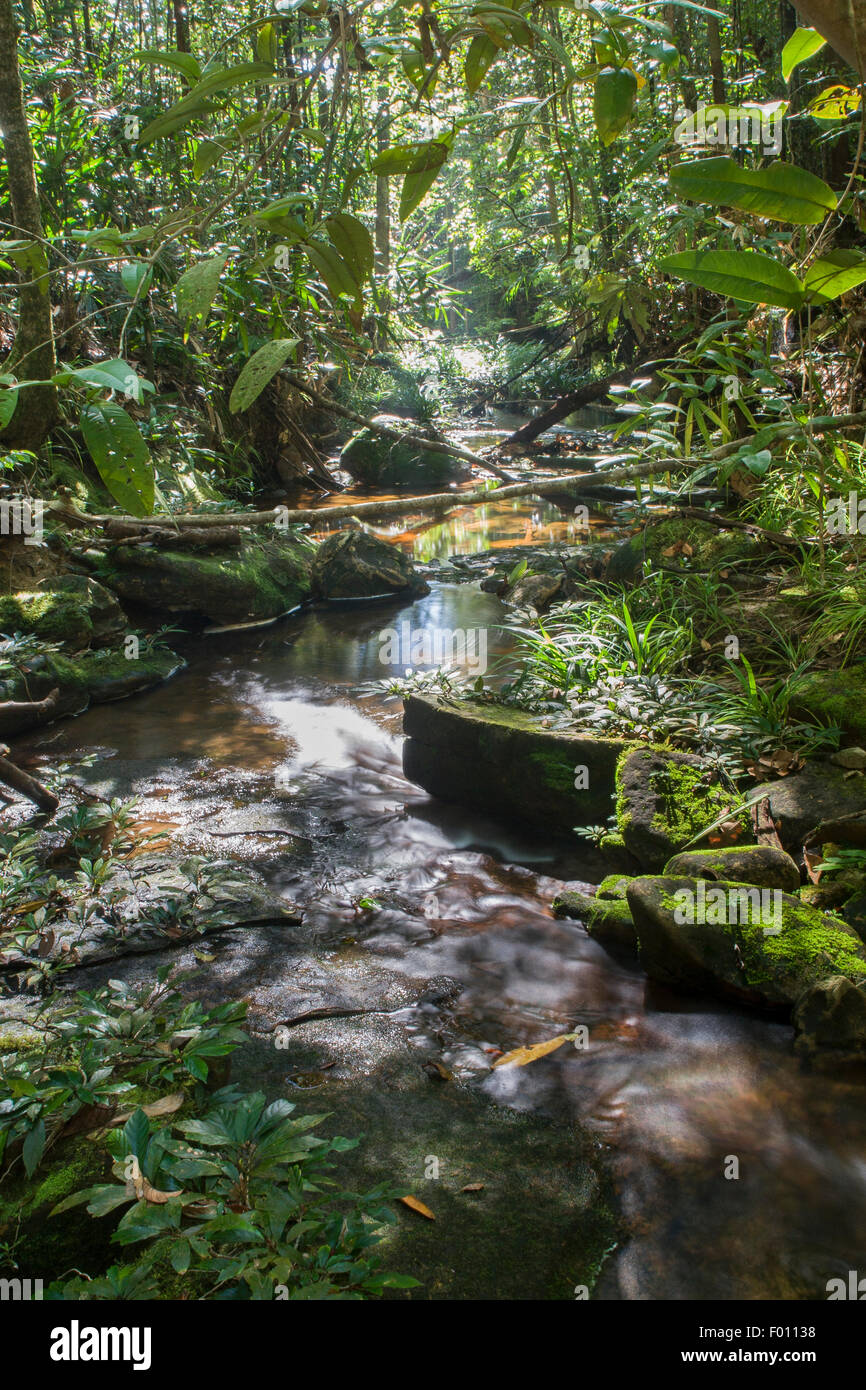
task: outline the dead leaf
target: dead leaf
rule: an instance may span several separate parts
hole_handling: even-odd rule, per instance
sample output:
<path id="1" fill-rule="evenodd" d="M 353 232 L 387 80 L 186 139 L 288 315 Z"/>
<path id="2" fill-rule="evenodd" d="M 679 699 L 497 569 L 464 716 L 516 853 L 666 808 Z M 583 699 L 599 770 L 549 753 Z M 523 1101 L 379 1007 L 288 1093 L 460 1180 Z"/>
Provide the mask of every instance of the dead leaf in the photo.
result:
<path id="1" fill-rule="evenodd" d="M 821 876 L 821 865 L 824 857 L 822 852 L 805 849 L 803 856 L 808 877 L 813 884 L 819 884 Z"/>
<path id="2" fill-rule="evenodd" d="M 484 1183 L 472 1183 L 464 1186 L 461 1190 L 464 1193 L 476 1193 L 484 1190 Z"/>
<path id="3" fill-rule="evenodd" d="M 572 1033 L 561 1035 L 530 1047 L 519 1047 L 505 1054 L 493 1063 L 493 1069 L 506 1065 L 512 1064 L 518 1066 L 523 1066 L 556 1050 L 568 1041 L 573 1041 L 576 1035 Z"/>
<path id="4" fill-rule="evenodd" d="M 436 1220 L 435 1215 L 425 1204 L 418 1199 L 412 1196 L 405 1196 L 398 1199 L 407 1207 L 429 1220 Z"/>
<path id="5" fill-rule="evenodd" d="M 173 1113 L 180 1109 L 186 1100 L 185 1094 L 181 1092 L 171 1094 L 139 1108 L 150 1118 L 156 1118 Z M 99 1129 L 89 1128 L 90 1137 L 103 1133 L 107 1127 L 115 1127 L 125 1124 L 135 1112 L 134 1110 L 118 1111 L 112 1114 L 110 1110 L 103 1125 Z"/>

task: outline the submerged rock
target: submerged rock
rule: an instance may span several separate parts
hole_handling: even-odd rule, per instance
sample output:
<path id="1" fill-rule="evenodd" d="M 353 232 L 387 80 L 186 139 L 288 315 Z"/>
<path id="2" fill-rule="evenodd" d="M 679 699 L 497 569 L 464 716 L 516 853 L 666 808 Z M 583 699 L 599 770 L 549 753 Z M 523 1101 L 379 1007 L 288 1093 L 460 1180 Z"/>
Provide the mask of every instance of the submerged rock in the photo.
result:
<path id="1" fill-rule="evenodd" d="M 720 785 L 697 756 L 646 745 L 627 749 L 622 755 L 617 770 L 617 823 L 625 848 L 646 871 L 658 871 L 675 854 L 695 840 L 736 805 L 738 797 Z M 742 815 L 732 818 L 729 829 L 715 831 L 721 837 L 725 834 L 730 842 L 747 839 L 750 835 L 748 818 Z"/>
<path id="2" fill-rule="evenodd" d="M 158 549 L 150 545 L 118 545 L 102 563 L 98 577 L 123 598 L 154 609 L 201 615 L 222 626 L 272 620 L 292 611 L 310 598 L 314 547 L 310 542 L 296 538 L 274 536 L 266 539 L 248 538 L 239 552 L 206 554 Z"/>
<path id="3" fill-rule="evenodd" d="M 428 584 L 416 571 L 409 557 L 396 547 L 363 530 L 344 530 L 331 535 L 319 546 L 313 562 L 311 574 L 314 593 L 319 597 L 333 600 L 390 597 L 402 594 L 412 597 L 430 592 Z"/>
<path id="4" fill-rule="evenodd" d="M 797 865 L 789 855 L 773 846 L 759 845 L 686 851 L 676 855 L 665 865 L 663 871 L 666 875 L 695 877 L 710 881 L 727 881 L 778 889 L 790 894 L 796 893 L 800 885 L 800 874 Z"/>
<path id="5" fill-rule="evenodd" d="M 772 1011 L 789 1012 L 806 989 L 836 974 L 866 983 L 866 948 L 853 930 L 782 892 L 730 883 L 708 884 L 700 879 L 666 876 L 637 878 L 628 885 L 627 899 L 635 925 L 641 964 L 651 979 L 686 992 L 706 993 Z"/>
<path id="6" fill-rule="evenodd" d="M 406 439 L 394 440 L 367 428 L 362 428 L 343 447 L 340 457 L 340 466 L 359 482 L 372 486 L 400 488 L 419 487 L 434 487 L 448 482 L 467 478 L 472 473 L 469 463 L 443 452 L 421 449 Z M 403 423 L 378 416 L 383 424 L 399 426 Z M 428 439 L 436 439 L 435 433 L 422 431 Z"/>

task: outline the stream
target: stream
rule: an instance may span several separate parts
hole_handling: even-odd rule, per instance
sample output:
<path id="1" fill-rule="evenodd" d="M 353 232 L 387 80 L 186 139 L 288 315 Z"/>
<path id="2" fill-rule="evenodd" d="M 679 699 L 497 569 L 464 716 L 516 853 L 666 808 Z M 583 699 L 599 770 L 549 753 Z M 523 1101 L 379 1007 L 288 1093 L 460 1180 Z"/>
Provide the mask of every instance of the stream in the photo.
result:
<path id="1" fill-rule="evenodd" d="M 352 1161 L 357 1182 L 403 1181 L 432 1209 L 437 1221 L 401 1215 L 391 1264 L 423 1281 L 422 1298 L 573 1298 L 583 1230 L 609 1202 L 594 1173 L 597 1158 L 609 1175 L 619 1213 L 594 1299 L 824 1299 L 827 1279 L 866 1267 L 866 1121 L 860 1088 L 805 1073 L 791 1055 L 792 1029 L 703 999 L 684 998 L 650 986 L 635 962 L 608 955 L 576 922 L 554 920 L 548 905 L 563 882 L 597 883 L 600 871 L 584 841 L 556 844 L 434 800 L 401 777 L 401 704 L 368 684 L 403 671 L 381 664 L 382 632 L 389 627 L 486 629 L 491 657 L 507 649 L 502 602 L 472 584 L 437 584 L 412 606 L 345 605 L 295 615 L 269 628 L 188 640 L 188 668 L 162 688 L 31 735 L 28 747 L 53 759 L 97 755 L 78 775 L 104 794 L 139 797 L 138 826 L 192 852 L 243 859 L 304 914 L 303 926 L 233 929 L 206 939 L 210 961 L 190 988 L 213 1003 L 230 996 L 248 999 L 253 1044 L 243 1049 L 233 1079 L 265 1084 L 314 1111 L 332 1112 L 331 1130 L 365 1136 Z M 562 512 L 522 500 L 393 537 L 422 559 L 517 542 L 548 524 L 564 540 Z M 589 1027 L 589 1047 L 565 1046 L 528 1066 L 491 1069 L 496 1055 L 582 1026 Z M 148 979 L 162 959 L 196 963 L 186 948 L 77 972 L 75 984 L 88 988 L 112 975 Z M 313 1011 L 321 1016 L 284 1028 L 276 1046 L 274 1026 Z"/>

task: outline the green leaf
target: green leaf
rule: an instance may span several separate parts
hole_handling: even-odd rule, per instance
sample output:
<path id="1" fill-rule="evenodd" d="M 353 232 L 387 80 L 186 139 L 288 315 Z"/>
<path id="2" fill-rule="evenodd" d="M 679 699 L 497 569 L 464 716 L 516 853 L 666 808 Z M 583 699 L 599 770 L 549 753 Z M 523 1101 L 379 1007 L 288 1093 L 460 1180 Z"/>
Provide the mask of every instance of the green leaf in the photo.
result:
<path id="1" fill-rule="evenodd" d="M 347 264 L 331 244 L 315 239 L 309 239 L 303 243 L 303 249 L 314 268 L 319 273 L 332 296 L 337 299 L 344 295 L 358 300 L 359 287 Z"/>
<path id="2" fill-rule="evenodd" d="M 332 245 L 349 267 L 356 281 L 359 285 L 369 278 L 374 266 L 374 246 L 370 232 L 357 218 L 346 212 L 327 217 L 325 224 Z"/>
<path id="3" fill-rule="evenodd" d="M 778 161 L 765 168 L 753 170 L 742 167 L 730 156 L 719 156 L 678 165 L 670 171 L 670 182 L 676 193 L 693 201 L 731 207 L 763 217 L 801 225 L 816 225 L 838 206 L 836 195 L 822 179 L 796 166 Z"/>
<path id="4" fill-rule="evenodd" d="M 148 124 L 139 136 L 137 143 L 142 146 L 151 143 L 155 140 L 174 133 L 194 120 L 201 118 L 213 111 L 213 104 L 188 94 L 181 102 L 175 104 Z"/>
<path id="5" fill-rule="evenodd" d="M 411 171 L 416 172 L 429 168 L 438 169 L 447 155 L 447 147 L 441 139 L 421 142 L 400 144 L 386 148 L 373 158 L 370 166 L 372 172 L 381 175 L 405 174 Z"/>
<path id="6" fill-rule="evenodd" d="M 140 403 L 146 391 L 153 392 L 155 388 L 152 383 L 141 377 L 122 359 L 114 359 L 74 369 L 62 369 L 51 379 L 56 385 L 67 386 L 75 382 L 98 389 L 118 391 Z"/>
<path id="7" fill-rule="evenodd" d="M 42 1156 L 46 1141 L 46 1130 L 44 1121 L 40 1118 L 28 1132 L 23 1144 L 22 1155 L 25 1169 L 28 1177 L 32 1176 Z"/>
<path id="8" fill-rule="evenodd" d="M 594 117 L 599 136 L 605 146 L 611 145 L 631 119 L 638 90 L 637 76 L 630 68 L 604 68 L 595 81 L 593 105 Z"/>
<path id="9" fill-rule="evenodd" d="M 137 261 L 123 263 L 120 269 L 120 275 L 123 286 L 130 298 L 135 299 L 143 296 L 150 284 L 152 277 L 152 268 L 147 262 Z"/>
<path id="10" fill-rule="evenodd" d="M 246 410 L 257 398 L 266 385 L 283 366 L 300 341 L 296 338 L 274 340 L 264 345 L 245 364 L 232 390 L 228 407 L 233 414 Z"/>
<path id="11" fill-rule="evenodd" d="M 196 148 L 193 163 L 193 172 L 196 180 L 200 180 L 217 161 L 230 149 L 233 142 L 226 139 L 222 140 L 215 140 L 208 139 L 200 141 Z"/>
<path id="12" fill-rule="evenodd" d="M 851 249 L 838 249 L 829 252 L 812 263 L 805 276 L 804 283 L 807 296 L 812 301 L 825 301 L 839 297 L 866 280 L 866 257 Z"/>
<path id="13" fill-rule="evenodd" d="M 785 45 L 782 52 L 782 72 L 784 80 L 788 82 L 795 68 L 822 49 L 828 41 L 813 28 L 798 27 Z"/>
<path id="14" fill-rule="evenodd" d="M 807 112 L 820 122 L 832 122 L 846 119 L 860 109 L 862 98 L 860 91 L 841 84 L 837 84 L 826 88 L 809 104 Z"/>
<path id="15" fill-rule="evenodd" d="M 698 286 L 749 304 L 764 304 L 793 309 L 800 307 L 803 301 L 803 285 L 792 272 L 769 256 L 753 251 L 687 251 L 663 258 L 659 263 L 660 269 Z"/>
<path id="16" fill-rule="evenodd" d="M 227 260 L 227 254 L 220 254 L 198 263 L 187 270 L 179 279 L 175 287 L 176 304 L 178 316 L 185 322 L 203 317 L 209 311 L 218 289 L 221 274 Z"/>
<path id="17" fill-rule="evenodd" d="M 475 94 L 497 57 L 500 49 L 487 34 L 479 34 L 473 38 L 468 51 L 465 66 L 465 77 L 467 88 L 470 94 Z"/>
<path id="18" fill-rule="evenodd" d="M 744 465 L 749 471 L 758 476 L 762 476 L 766 474 L 772 462 L 772 451 L 764 449 L 757 452 L 741 451 L 738 455 L 738 461 Z"/>
<path id="19" fill-rule="evenodd" d="M 275 81 L 275 74 L 272 67 L 266 62 L 239 64 L 226 69 L 218 69 L 208 73 L 197 84 L 188 95 L 189 101 L 198 100 L 235 87 L 255 82 L 266 83 Z"/>
<path id="20" fill-rule="evenodd" d="M 0 430 L 4 430 L 13 417 L 18 401 L 18 389 L 13 385 L 5 384 L 0 387 Z"/>
<path id="21" fill-rule="evenodd" d="M 272 22 L 268 22 L 259 30 L 256 41 L 256 47 L 257 55 L 261 63 L 265 64 L 272 69 L 276 66 L 278 51 L 278 40 L 275 26 Z"/>
<path id="22" fill-rule="evenodd" d="M 401 190 L 399 213 L 400 220 L 405 221 L 418 207 L 437 178 L 440 169 L 444 163 L 448 152 L 447 146 L 443 146 L 444 152 L 441 162 L 435 168 L 416 171 L 410 171 L 405 177 Z"/>
<path id="23" fill-rule="evenodd" d="M 201 68 L 195 57 L 191 54 L 176 50 L 168 51 L 146 50 L 134 55 L 139 63 L 171 67 L 181 72 L 186 77 L 194 82 L 199 80 L 201 73 Z"/>
<path id="24" fill-rule="evenodd" d="M 154 477 L 148 448 L 132 419 L 120 405 L 114 402 L 87 403 L 82 409 L 80 423 L 85 442 L 102 480 L 114 499 L 132 515 L 145 516 L 153 510 L 154 496 Z"/>

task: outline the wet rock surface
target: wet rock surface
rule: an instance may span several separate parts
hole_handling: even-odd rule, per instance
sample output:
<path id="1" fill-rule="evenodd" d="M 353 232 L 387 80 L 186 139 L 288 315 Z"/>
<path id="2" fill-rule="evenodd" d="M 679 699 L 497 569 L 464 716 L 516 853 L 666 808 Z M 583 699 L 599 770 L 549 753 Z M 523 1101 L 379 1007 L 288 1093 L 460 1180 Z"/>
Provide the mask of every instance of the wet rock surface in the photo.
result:
<path id="1" fill-rule="evenodd" d="M 333 600 L 351 600 L 391 597 L 398 595 L 415 596 L 429 592 L 429 587 L 407 556 L 393 546 L 364 531 L 348 530 L 338 532 L 327 538 L 317 549 L 312 567 L 313 592 L 317 597 Z"/>

